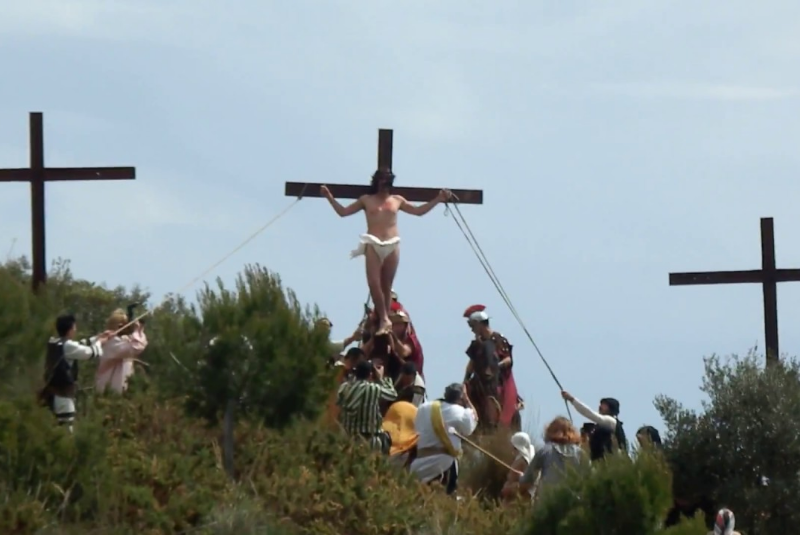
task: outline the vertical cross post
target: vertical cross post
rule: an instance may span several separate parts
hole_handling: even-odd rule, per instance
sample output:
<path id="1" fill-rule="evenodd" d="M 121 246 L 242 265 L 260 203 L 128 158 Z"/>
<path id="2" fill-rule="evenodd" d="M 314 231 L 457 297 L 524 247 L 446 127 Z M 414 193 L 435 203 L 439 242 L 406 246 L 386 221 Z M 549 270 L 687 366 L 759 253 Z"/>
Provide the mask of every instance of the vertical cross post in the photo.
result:
<path id="1" fill-rule="evenodd" d="M 762 218 L 760 223 L 762 258 L 763 299 L 765 330 L 765 348 L 767 362 L 777 362 L 779 358 L 779 347 L 777 301 L 777 277 L 773 218 Z"/>
<path id="2" fill-rule="evenodd" d="M 389 129 L 379 129 L 378 165 L 378 169 L 382 169 L 385 168 L 391 170 L 392 168 L 393 146 L 393 130 Z"/>
<path id="3" fill-rule="evenodd" d="M 45 177 L 43 127 L 43 116 L 41 112 L 32 112 L 29 117 L 30 143 L 30 167 L 31 211 L 32 247 L 32 263 L 33 289 L 38 290 L 39 286 L 45 282 L 46 278 L 45 250 L 46 246 L 45 225 Z"/>

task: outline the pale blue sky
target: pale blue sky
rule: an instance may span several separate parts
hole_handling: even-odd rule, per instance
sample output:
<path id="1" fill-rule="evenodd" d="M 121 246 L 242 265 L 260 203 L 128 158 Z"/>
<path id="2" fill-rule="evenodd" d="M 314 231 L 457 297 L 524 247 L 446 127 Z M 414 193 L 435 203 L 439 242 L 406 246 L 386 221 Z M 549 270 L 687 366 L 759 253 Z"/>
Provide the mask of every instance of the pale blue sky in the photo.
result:
<path id="1" fill-rule="evenodd" d="M 759 268 L 759 216 L 775 217 L 778 263 L 783 267 L 800 267 L 800 249 L 796 242 L 800 127 L 800 4 L 791 1 L 555 2 L 388 1 L 28 0 L 5 5 L 0 20 L 0 167 L 27 166 L 28 111 L 44 111 L 47 164 L 55 166 L 136 165 L 137 181 L 47 185 L 48 258 L 69 257 L 78 276 L 114 284 L 141 283 L 159 297 L 184 285 L 292 201 L 283 196 L 283 181 L 366 182 L 376 163 L 377 128 L 395 128 L 394 169 L 401 185 L 485 188 L 485 206 L 462 208 L 513 301 L 566 388 L 593 406 L 601 396 L 619 397 L 628 433 L 643 423 L 661 424 L 650 401 L 664 392 L 697 407 L 703 354 L 745 352 L 764 337 L 760 286 L 669 288 L 668 271 Z M 415 320 L 426 355 L 426 374 L 435 393 L 462 376 L 470 334 L 460 314 L 467 305 L 488 304 L 495 326 L 516 344 L 516 376 L 529 407 L 525 419 L 544 422 L 564 410 L 558 391 L 452 221 L 439 208 L 423 219 L 402 216 L 403 249 L 396 289 Z M 259 262 L 280 273 L 303 301 L 316 301 L 335 323 L 334 336 L 345 336 L 359 319 L 366 291 L 362 261 L 347 257 L 364 225 L 361 216 L 339 220 L 323 199 L 308 199 L 215 272 L 229 282 L 245 263 Z M 26 184 L 1 184 L 0 241 L 18 253 L 29 253 L 29 190 Z M 779 288 L 782 350 L 797 354 L 800 283 Z"/>

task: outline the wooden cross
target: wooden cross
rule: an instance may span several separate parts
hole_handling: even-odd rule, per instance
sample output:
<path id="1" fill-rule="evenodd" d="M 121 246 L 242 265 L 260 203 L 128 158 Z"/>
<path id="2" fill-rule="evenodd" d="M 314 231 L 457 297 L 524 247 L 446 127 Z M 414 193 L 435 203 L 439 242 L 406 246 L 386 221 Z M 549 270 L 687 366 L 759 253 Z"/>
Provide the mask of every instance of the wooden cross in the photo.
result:
<path id="1" fill-rule="evenodd" d="M 30 125 L 30 168 L 0 169 L 0 182 L 29 182 L 31 187 L 32 261 L 33 274 L 32 279 L 34 292 L 46 281 L 45 246 L 45 181 L 112 180 L 120 180 L 135 179 L 135 167 L 60 168 L 45 168 L 44 161 L 43 119 L 42 112 L 31 112 L 29 117 Z"/>
<path id="2" fill-rule="evenodd" d="M 800 269 L 776 269 L 773 218 L 761 218 L 761 232 L 762 266 L 761 270 L 708 272 L 684 273 L 669 273 L 669 282 L 670 286 L 681 285 L 737 284 L 742 283 L 761 283 L 763 288 L 763 295 L 765 330 L 765 338 L 767 365 L 776 364 L 779 360 L 779 348 L 777 302 L 777 282 L 800 281 Z"/>
<path id="3" fill-rule="evenodd" d="M 378 169 L 383 168 L 392 169 L 393 133 L 392 129 L 379 129 L 378 156 Z M 413 202 L 427 202 L 432 200 L 440 193 L 440 188 L 408 187 L 392 187 L 393 193 L 403 196 L 407 200 Z M 325 184 L 335 198 L 357 199 L 363 195 L 371 193 L 368 185 L 333 184 Z M 300 197 L 298 196 L 321 198 L 320 189 L 323 183 L 286 182 L 285 187 L 285 196 Z M 483 204 L 483 190 L 450 189 L 460 204 Z"/>

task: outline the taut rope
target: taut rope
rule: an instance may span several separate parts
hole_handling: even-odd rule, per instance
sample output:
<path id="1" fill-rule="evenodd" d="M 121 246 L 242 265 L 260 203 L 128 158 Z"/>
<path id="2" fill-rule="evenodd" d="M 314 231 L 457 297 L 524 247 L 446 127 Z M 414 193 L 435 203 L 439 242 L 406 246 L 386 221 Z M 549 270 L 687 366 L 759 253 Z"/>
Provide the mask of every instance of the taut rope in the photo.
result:
<path id="1" fill-rule="evenodd" d="M 456 214 L 453 219 L 467 241 L 501 297 L 519 324 L 536 351 L 542 361 L 559 389 L 563 391 L 564 389 L 551 367 L 536 343 L 504 289 L 476 238 L 460 210 L 458 203 L 458 196 L 452 195 L 456 202 L 451 202 Z M 572 416 L 568 401 L 564 400 L 565 406 L 570 419 L 572 422 Z M 449 208 L 451 203 L 447 203 L 445 215 L 451 212 Z"/>
<path id="2" fill-rule="evenodd" d="M 212 271 L 226 260 L 231 257 L 282 217 L 301 200 L 302 200 L 306 185 L 296 199 L 284 209 L 253 233 L 235 248 L 220 259 L 203 272 L 173 294 L 168 294 L 156 307 L 152 308 L 133 319 L 115 331 L 114 335 L 145 317 L 164 305 L 172 299 L 171 295 L 179 295 L 185 291 Z"/>

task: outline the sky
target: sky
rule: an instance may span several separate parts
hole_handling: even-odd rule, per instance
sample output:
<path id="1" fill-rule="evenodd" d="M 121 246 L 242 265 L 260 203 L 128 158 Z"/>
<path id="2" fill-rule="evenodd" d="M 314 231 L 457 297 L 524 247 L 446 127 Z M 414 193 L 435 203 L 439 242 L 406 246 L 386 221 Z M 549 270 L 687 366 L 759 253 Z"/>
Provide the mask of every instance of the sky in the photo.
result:
<path id="1" fill-rule="evenodd" d="M 800 152 L 800 4 L 786 0 L 757 4 L 743 1 L 599 2 L 354 1 L 26 0 L 5 5 L 0 22 L 0 168 L 28 165 L 28 111 L 44 112 L 46 163 L 52 166 L 137 166 L 137 180 L 47 184 L 47 259 L 69 258 L 76 276 L 112 285 L 141 283 L 158 300 L 191 281 L 294 201 L 282 195 L 284 181 L 366 183 L 376 166 L 378 128 L 394 128 L 394 169 L 398 185 L 484 189 L 484 206 L 462 206 L 462 211 L 529 330 L 565 388 L 594 407 L 602 396 L 617 397 L 628 434 L 642 424 L 662 425 L 652 400 L 662 393 L 699 408 L 703 356 L 741 354 L 764 345 L 761 286 L 669 287 L 668 272 L 760 268 L 759 217 L 774 217 L 778 267 L 800 267 L 800 248 L 791 236 L 798 223 Z M 411 314 L 424 348 L 429 391 L 437 395 L 448 383 L 461 380 L 471 335 L 461 314 L 469 304 L 486 304 L 495 328 L 515 344 L 515 376 L 527 405 L 523 419 L 535 432 L 565 409 L 555 384 L 443 206 L 420 219 L 401 214 L 402 255 L 395 288 Z M 362 215 L 340 220 L 323 199 L 307 198 L 209 275 L 230 283 L 246 264 L 259 263 L 276 272 L 304 303 L 316 303 L 334 323 L 334 337 L 343 338 L 357 326 L 367 292 L 362 259 L 348 258 L 365 226 Z M 29 186 L 0 183 L 0 253 L 30 254 Z M 800 284 L 785 283 L 778 290 L 781 350 L 795 356 L 800 347 Z"/>

